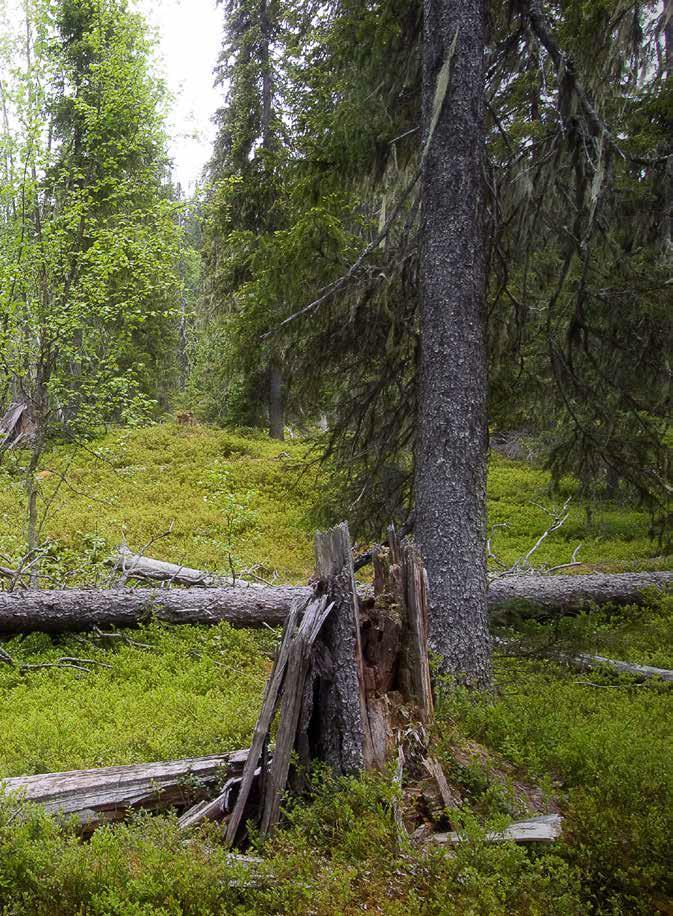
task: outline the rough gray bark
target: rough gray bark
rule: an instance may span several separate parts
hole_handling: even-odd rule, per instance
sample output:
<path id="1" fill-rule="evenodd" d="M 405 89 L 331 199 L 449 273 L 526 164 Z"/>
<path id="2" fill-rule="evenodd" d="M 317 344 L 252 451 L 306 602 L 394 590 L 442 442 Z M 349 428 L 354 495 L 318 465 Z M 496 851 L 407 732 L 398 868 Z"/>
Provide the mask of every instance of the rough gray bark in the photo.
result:
<path id="1" fill-rule="evenodd" d="M 0 592 L 0 634 L 7 635 L 36 631 L 56 633 L 110 627 L 132 627 L 154 618 L 172 624 L 215 624 L 223 620 L 237 627 L 275 626 L 284 623 L 293 600 L 311 598 L 311 588 L 289 587 L 241 588 L 224 588 L 183 590 L 175 589 L 125 589 Z"/>
<path id="2" fill-rule="evenodd" d="M 485 144 L 484 65 L 486 13 L 484 0 L 424 0 L 423 113 L 427 148 L 422 173 L 423 227 L 420 385 L 415 487 L 416 531 L 429 577 L 430 617 L 430 646 L 441 656 L 443 671 L 476 686 L 487 686 L 491 678 L 491 658 L 486 599 L 485 521 L 487 434 L 486 417 L 487 371 L 485 335 L 485 268 L 482 163 Z M 448 60 L 452 59 L 448 87 L 432 136 L 429 129 L 436 117 L 435 96 Z"/>
<path id="3" fill-rule="evenodd" d="M 667 591 L 673 589 L 673 572 L 648 572 L 646 573 L 596 574 L 572 576 L 514 576 L 495 580 L 490 585 L 488 595 L 488 605 L 491 618 L 498 622 L 506 620 L 510 612 L 527 614 L 538 617 L 551 617 L 567 614 L 574 614 L 593 605 L 614 605 L 621 606 L 629 604 L 641 605 L 647 602 L 649 593 L 653 591 Z"/>
<path id="4" fill-rule="evenodd" d="M 216 624 L 223 621 L 237 627 L 277 626 L 284 624 L 293 600 L 308 601 L 314 593 L 310 587 L 280 586 L 256 589 L 220 588 L 191 590 L 129 589 L 0 592 L 0 635 L 6 636 L 35 631 L 55 633 L 110 627 L 134 627 L 154 617 L 169 624 Z M 647 603 L 651 592 L 673 590 L 673 572 L 652 572 L 648 573 L 596 574 L 577 576 L 523 576 L 500 579 L 492 582 L 488 594 L 488 606 L 491 617 L 497 622 L 505 621 L 512 614 L 522 613 L 540 617 L 574 614 L 591 605 L 641 605 Z M 372 589 L 363 585 L 358 591 L 361 606 L 372 602 Z"/>
<path id="5" fill-rule="evenodd" d="M 226 754 L 164 762 L 36 775 L 6 779 L 0 785 L 0 794 L 15 795 L 20 799 L 43 806 L 48 813 L 77 817 L 85 830 L 90 830 L 103 823 L 121 820 L 127 815 L 130 809 L 145 808 L 156 810 L 192 804 L 199 797 L 208 796 L 227 776 L 240 775 L 248 755 L 247 749 Z"/>

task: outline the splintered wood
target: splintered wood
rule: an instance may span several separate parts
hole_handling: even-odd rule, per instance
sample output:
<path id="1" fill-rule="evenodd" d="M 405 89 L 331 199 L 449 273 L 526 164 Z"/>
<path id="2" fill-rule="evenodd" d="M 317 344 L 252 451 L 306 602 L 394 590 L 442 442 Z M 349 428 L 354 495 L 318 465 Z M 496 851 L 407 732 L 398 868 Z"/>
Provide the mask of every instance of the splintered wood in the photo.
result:
<path id="1" fill-rule="evenodd" d="M 102 824 L 124 819 L 130 810 L 141 808 L 159 810 L 183 806 L 212 793 L 220 783 L 223 775 L 240 775 L 248 755 L 247 749 L 228 754 L 162 762 L 45 774 L 5 779 L 0 784 L 0 794 L 6 797 L 15 797 L 18 801 L 39 804 L 49 813 L 73 817 L 79 820 L 83 831 L 89 831 Z"/>
<path id="2" fill-rule="evenodd" d="M 335 774 L 351 774 L 382 766 L 396 753 L 403 760 L 396 738 L 400 708 L 423 724 L 431 721 L 433 710 L 427 655 L 427 585 L 419 553 L 410 545 L 401 546 L 392 530 L 389 548 L 377 551 L 374 598 L 361 608 L 357 595 L 348 527 L 345 523 L 325 533 L 318 533 L 315 540 L 317 579 L 311 598 L 293 604 L 274 664 L 242 776 L 231 781 L 219 798 L 188 811 L 181 822 L 186 829 L 207 818 L 222 818 L 230 811 L 225 840 L 232 845 L 243 837 L 246 822 L 252 818 L 264 835 L 279 822 L 283 797 L 288 787 L 300 790 L 313 761 L 326 762 Z M 276 716 L 278 723 L 272 758 L 268 763 L 265 753 Z"/>

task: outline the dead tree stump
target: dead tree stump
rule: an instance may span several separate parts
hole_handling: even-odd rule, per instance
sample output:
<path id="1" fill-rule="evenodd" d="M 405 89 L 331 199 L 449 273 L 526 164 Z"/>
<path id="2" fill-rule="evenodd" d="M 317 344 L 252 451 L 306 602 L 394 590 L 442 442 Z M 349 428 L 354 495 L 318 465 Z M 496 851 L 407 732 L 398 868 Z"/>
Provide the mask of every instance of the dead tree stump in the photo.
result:
<path id="1" fill-rule="evenodd" d="M 425 726 L 432 720 L 433 706 L 427 647 L 427 581 L 420 555 L 412 543 L 401 544 L 392 528 L 389 533 L 389 546 L 376 551 L 374 596 L 363 608 L 358 601 L 348 527 L 345 523 L 315 537 L 317 575 L 312 597 L 294 605 L 288 619 L 266 693 L 226 833 L 227 843 L 236 843 L 246 818 L 255 817 L 263 835 L 273 828 L 280 818 L 282 798 L 288 787 L 298 792 L 305 788 L 305 777 L 314 761 L 326 763 L 336 775 L 348 775 L 383 767 L 392 759 L 402 760 L 400 731 L 412 719 Z M 190 814 L 185 825 L 192 826 L 205 818 L 225 817 L 231 793 L 226 794 Z M 277 711 L 279 723 L 271 761 L 267 764 L 265 751 Z M 292 766 L 293 753 L 298 766 Z"/>

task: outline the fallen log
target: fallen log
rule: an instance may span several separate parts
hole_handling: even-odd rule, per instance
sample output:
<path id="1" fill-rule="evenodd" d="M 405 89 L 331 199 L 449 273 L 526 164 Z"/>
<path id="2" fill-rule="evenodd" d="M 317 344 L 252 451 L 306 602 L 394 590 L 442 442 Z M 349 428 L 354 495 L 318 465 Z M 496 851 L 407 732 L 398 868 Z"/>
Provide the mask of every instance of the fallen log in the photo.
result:
<path id="1" fill-rule="evenodd" d="M 209 798 L 228 779 L 241 775 L 248 753 L 246 749 L 225 754 L 154 763 L 44 774 L 0 780 L 0 794 L 7 796 L 16 795 L 19 800 L 39 804 L 49 813 L 78 818 L 84 831 L 90 831 L 102 824 L 122 820 L 130 810 L 142 808 L 156 811 L 171 808 L 185 808 L 204 798 Z"/>
<path id="2" fill-rule="evenodd" d="M 308 586 L 265 586 L 258 588 L 165 589 L 144 589 L 72 590 L 0 592 L 0 636 L 34 631 L 55 632 L 83 631 L 99 627 L 132 627 L 154 618 L 172 624 L 214 624 L 225 621 L 237 627 L 279 626 L 285 621 L 293 600 L 307 601 L 313 592 Z M 591 605 L 645 604 L 648 592 L 673 590 L 673 572 L 649 572 L 617 574 L 593 574 L 581 576 L 525 576 L 497 579 L 491 583 L 488 596 L 489 610 L 496 623 L 504 622 L 513 614 L 528 614 L 543 618 L 577 613 Z M 373 591 L 367 586 L 359 588 L 360 606 L 365 607 L 373 602 Z"/>
<path id="3" fill-rule="evenodd" d="M 173 624 L 215 624 L 225 621 L 236 627 L 276 626 L 283 624 L 293 599 L 311 596 L 311 589 L 299 587 L 270 587 L 257 589 L 236 589 L 232 588 L 183 590 L 175 589 L 118 589 L 96 590 L 80 589 L 49 591 L 0 592 L 0 635 L 11 635 L 35 631 L 54 633 L 118 627 L 133 627 L 154 619 Z"/>
<path id="4" fill-rule="evenodd" d="M 528 844 L 551 843 L 560 838 L 562 833 L 562 819 L 560 815 L 552 814 L 533 818 L 513 824 L 501 831 L 488 833 L 485 838 L 486 843 L 492 843 L 512 841 L 519 844 Z M 434 844 L 442 846 L 453 846 L 467 841 L 467 837 L 460 833 L 452 832 L 441 834 L 434 834 L 431 839 Z"/>
<path id="5" fill-rule="evenodd" d="M 506 618 L 511 613 L 542 617 L 550 617 L 576 614 L 592 605 L 641 605 L 647 601 L 648 592 L 673 590 L 673 572 L 644 572 L 633 573 L 544 576 L 540 575 L 513 576 L 496 579 L 490 583 L 488 596 L 489 610 L 493 619 L 498 622 Z"/>
<path id="6" fill-rule="evenodd" d="M 572 665 L 580 670 L 593 670 L 603 667 L 608 667 L 621 674 L 627 674 L 639 680 L 658 679 L 667 682 L 673 682 L 673 670 L 632 663 L 596 655 L 581 654 L 570 659 L 563 658 L 569 661 Z"/>
<path id="7" fill-rule="evenodd" d="M 234 587 L 263 588 L 260 583 L 251 582 L 245 579 L 221 576 L 185 566 L 158 560 L 135 553 L 122 545 L 110 561 L 121 574 L 123 580 L 136 579 L 141 581 L 160 582 L 190 587 L 212 588 L 217 587 Z"/>

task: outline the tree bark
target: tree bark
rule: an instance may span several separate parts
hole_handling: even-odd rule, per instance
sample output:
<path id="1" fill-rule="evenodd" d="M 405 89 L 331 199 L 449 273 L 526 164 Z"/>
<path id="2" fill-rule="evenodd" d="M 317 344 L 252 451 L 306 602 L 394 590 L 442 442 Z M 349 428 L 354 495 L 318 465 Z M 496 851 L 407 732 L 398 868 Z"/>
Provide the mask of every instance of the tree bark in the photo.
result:
<path id="1" fill-rule="evenodd" d="M 0 592 L 0 634 L 6 635 L 34 631 L 52 632 L 84 631 L 98 627 L 133 627 L 155 618 L 170 624 L 215 624 L 224 621 L 238 627 L 278 626 L 284 623 L 293 599 L 310 598 L 311 589 L 299 587 L 271 587 L 258 589 L 238 588 L 181 590 L 177 589 L 128 589 Z"/>
<path id="2" fill-rule="evenodd" d="M 491 650 L 488 630 L 485 544 L 487 428 L 486 421 L 487 373 L 485 333 L 485 251 L 482 174 L 483 152 L 485 144 L 484 71 L 486 16 L 484 0 L 424 0 L 423 105 L 426 150 L 422 176 L 423 220 L 421 342 L 420 382 L 415 486 L 416 530 L 429 577 L 430 617 L 430 646 L 440 655 L 443 672 L 480 688 L 488 685 L 491 678 Z M 438 113 L 436 97 L 450 58 L 451 63 L 448 90 Z"/>
<path id="3" fill-rule="evenodd" d="M 255 589 L 240 588 L 178 589 L 42 590 L 38 591 L 0 592 L 0 635 L 6 636 L 35 631 L 54 633 L 112 627 L 134 627 L 154 618 L 170 624 L 213 625 L 224 621 L 236 627 L 278 626 L 283 624 L 294 600 L 308 600 L 313 593 L 310 587 L 280 586 Z M 494 622 L 505 622 L 512 616 L 521 614 L 545 618 L 575 614 L 592 605 L 646 605 L 652 591 L 673 591 L 673 572 L 653 572 L 649 573 L 599 574 L 576 576 L 524 576 L 501 579 L 492 582 L 488 592 L 488 609 Z M 361 606 L 366 610 L 373 602 L 372 588 L 360 586 L 358 593 Z"/>

